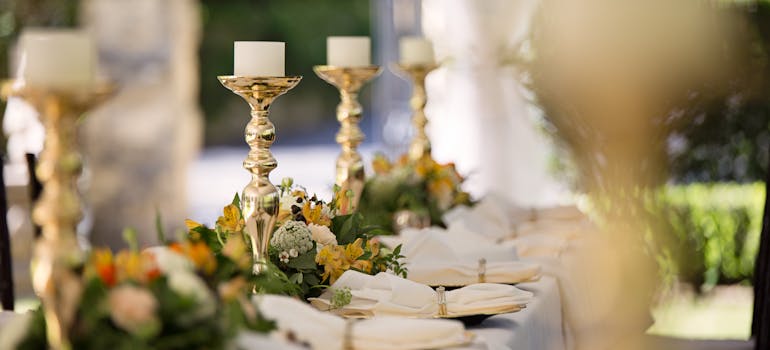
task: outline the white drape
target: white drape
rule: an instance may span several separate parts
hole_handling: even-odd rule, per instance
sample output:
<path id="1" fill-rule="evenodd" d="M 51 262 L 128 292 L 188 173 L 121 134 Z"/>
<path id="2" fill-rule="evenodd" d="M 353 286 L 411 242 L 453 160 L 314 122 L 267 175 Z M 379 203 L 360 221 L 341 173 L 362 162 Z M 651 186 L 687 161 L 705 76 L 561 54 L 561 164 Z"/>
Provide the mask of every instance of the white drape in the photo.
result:
<path id="1" fill-rule="evenodd" d="M 529 23 L 536 5 L 536 0 L 423 0 L 423 31 L 435 44 L 437 59 L 446 63 L 428 77 L 427 85 L 429 100 L 426 112 L 430 119 L 428 131 L 432 141 L 434 157 L 441 162 L 454 161 L 461 173 L 468 174 L 467 189 L 476 196 L 489 192 L 498 193 L 518 204 L 540 206 L 563 201 L 566 191 L 547 172 L 548 157 L 551 153 L 551 145 L 548 139 L 538 128 L 535 114 L 523 97 L 515 68 L 500 63 L 528 34 Z"/>

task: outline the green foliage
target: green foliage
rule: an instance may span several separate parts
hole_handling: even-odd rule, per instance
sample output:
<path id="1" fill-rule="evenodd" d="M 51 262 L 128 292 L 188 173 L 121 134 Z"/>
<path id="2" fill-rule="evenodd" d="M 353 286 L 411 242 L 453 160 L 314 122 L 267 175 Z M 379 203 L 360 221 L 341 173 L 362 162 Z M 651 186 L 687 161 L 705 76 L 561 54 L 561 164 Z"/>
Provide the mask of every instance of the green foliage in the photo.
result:
<path id="1" fill-rule="evenodd" d="M 667 186 L 662 194 L 660 227 L 669 239 L 667 246 L 658 253 L 664 276 L 669 278 L 673 276 L 706 288 L 722 283 L 749 282 L 752 277 L 761 228 L 765 191 L 763 183 L 756 183 L 747 185 L 729 184 L 699 184 Z"/>
<path id="2" fill-rule="evenodd" d="M 390 270 L 396 275 L 407 279 L 408 270 L 402 260 L 406 257 L 401 254 L 402 245 L 400 244 L 391 252 L 385 252 L 382 257 L 376 260 L 375 264 L 381 264 L 386 266 L 386 270 Z"/>
<path id="3" fill-rule="evenodd" d="M 244 40 L 286 41 L 286 75 L 300 75 L 304 77 L 301 84 L 292 90 L 290 97 L 278 99 L 270 110 L 283 117 L 273 119 L 284 141 L 288 135 L 314 130 L 316 134 L 320 125 L 335 123 L 334 112 L 339 99 L 337 90 L 317 77 L 311 67 L 326 63 L 326 37 L 334 35 L 370 35 L 370 1 L 352 0 L 305 0 L 283 1 L 247 0 L 202 0 L 203 36 L 200 49 L 200 62 L 201 102 L 206 118 L 206 144 L 240 144 L 244 141 L 232 137 L 243 131 L 243 114 L 248 115 L 248 108 L 241 99 L 222 87 L 215 76 L 232 73 L 233 53 L 233 41 Z M 367 105 L 368 97 L 364 89 L 362 96 L 362 105 Z M 333 140 L 333 134 L 328 134 L 328 141 Z"/>

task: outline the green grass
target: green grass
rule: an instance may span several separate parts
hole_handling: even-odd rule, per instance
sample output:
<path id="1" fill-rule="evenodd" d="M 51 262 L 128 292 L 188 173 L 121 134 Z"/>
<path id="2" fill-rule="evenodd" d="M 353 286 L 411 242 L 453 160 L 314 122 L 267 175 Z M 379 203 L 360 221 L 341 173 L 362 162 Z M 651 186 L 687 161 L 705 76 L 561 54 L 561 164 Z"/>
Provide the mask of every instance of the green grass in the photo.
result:
<path id="1" fill-rule="evenodd" d="M 655 323 L 647 332 L 651 334 L 690 339 L 732 339 L 747 340 L 750 335 L 753 302 L 752 287 L 733 285 L 731 286 L 718 286 L 708 293 L 699 296 L 689 290 L 678 290 L 666 298 L 653 309 Z"/>

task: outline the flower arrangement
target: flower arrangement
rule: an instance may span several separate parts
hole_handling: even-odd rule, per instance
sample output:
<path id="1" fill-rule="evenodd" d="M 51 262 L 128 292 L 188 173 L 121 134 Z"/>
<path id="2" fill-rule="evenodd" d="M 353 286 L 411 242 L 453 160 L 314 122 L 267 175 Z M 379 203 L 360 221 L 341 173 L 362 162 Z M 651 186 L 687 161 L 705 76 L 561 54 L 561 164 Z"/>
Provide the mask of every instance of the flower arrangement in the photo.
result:
<path id="1" fill-rule="evenodd" d="M 402 210 L 408 210 L 420 215 L 429 217 L 432 224 L 443 226 L 442 217 L 446 211 L 458 205 L 471 205 L 471 199 L 469 194 L 461 189 L 464 178 L 457 172 L 453 163 L 443 164 L 438 163 L 431 156 L 425 156 L 418 160 L 412 160 L 406 155 L 401 156 L 396 162 L 392 162 L 382 154 L 377 154 L 373 160 L 372 165 L 375 175 L 367 179 L 358 210 L 367 218 L 367 223 L 378 225 L 392 232 L 393 217 L 395 213 Z"/>
<path id="2" fill-rule="evenodd" d="M 383 247 L 372 237 L 383 232 L 376 226 L 364 225 L 365 220 L 361 214 L 353 213 L 349 205 L 350 193 L 343 193 L 337 189 L 333 201 L 325 202 L 314 195 L 310 196 L 304 189 L 294 184 L 292 179 L 286 178 L 280 184 L 280 206 L 277 223 L 269 247 L 270 265 L 267 273 L 256 277 L 256 289 L 260 292 L 298 296 L 304 298 L 319 295 L 324 288 L 332 284 L 346 271 L 351 269 L 370 274 L 388 271 L 406 277 L 407 270 L 401 262 L 400 247 L 390 250 Z M 242 264 L 240 268 L 247 269 L 251 265 L 250 238 L 245 231 L 244 219 L 240 210 L 240 201 L 237 193 L 232 202 L 225 207 L 214 228 L 209 228 L 199 223 L 188 220 L 189 233 L 205 238 L 214 251 Z"/>
<path id="3" fill-rule="evenodd" d="M 75 319 L 67 335 L 74 349 L 169 349 L 192 348 L 223 348 L 242 330 L 266 332 L 273 328 L 272 323 L 261 318 L 257 310 L 249 300 L 248 275 L 242 271 L 241 262 L 231 259 L 229 254 L 214 254 L 207 243 L 194 235 L 179 242 L 170 243 L 140 251 L 135 242 L 135 233 L 127 232 L 130 249 L 114 253 L 107 249 L 96 249 L 88 253 L 85 263 L 72 269 L 82 288 L 80 300 L 75 306 Z M 14 334 L 6 334 L 5 339 L 12 339 L 14 344 L 5 344 L 17 349 L 38 349 L 47 348 L 44 311 L 40 308 L 14 322 Z"/>

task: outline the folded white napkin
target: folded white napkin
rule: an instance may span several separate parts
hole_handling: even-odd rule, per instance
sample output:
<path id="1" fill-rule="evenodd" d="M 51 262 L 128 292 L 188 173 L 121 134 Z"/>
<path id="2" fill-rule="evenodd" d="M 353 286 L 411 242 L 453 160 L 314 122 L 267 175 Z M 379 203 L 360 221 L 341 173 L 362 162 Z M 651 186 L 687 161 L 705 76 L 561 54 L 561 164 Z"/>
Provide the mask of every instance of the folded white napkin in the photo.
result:
<path id="1" fill-rule="evenodd" d="M 475 284 L 454 290 L 445 292 L 446 314 L 441 316 L 438 293 L 430 287 L 387 273 L 381 273 L 373 276 L 350 270 L 344 273 L 333 285 L 317 298 L 310 299 L 312 305 L 324 311 L 332 309 L 331 300 L 335 290 L 345 288 L 351 289 L 352 298 L 350 304 L 332 311 L 341 315 L 366 317 L 379 316 L 417 317 L 424 318 L 443 316 L 451 317 L 464 315 L 489 314 L 511 311 L 529 302 L 533 295 L 529 292 L 521 290 L 511 285 L 487 283 Z"/>
<path id="2" fill-rule="evenodd" d="M 542 257 L 557 258 L 569 247 L 570 239 L 553 235 L 526 235 L 502 242 L 500 246 L 509 247 L 516 249 L 518 256 L 522 258 Z"/>
<path id="3" fill-rule="evenodd" d="M 279 330 L 291 332 L 299 341 L 309 344 L 313 350 L 336 350 L 344 348 L 346 336 L 348 336 L 353 349 L 382 350 L 404 350 L 442 348 L 466 343 L 468 339 L 463 324 L 453 320 L 393 318 L 386 317 L 355 321 L 345 320 L 338 316 L 319 311 L 307 304 L 292 298 L 274 295 L 261 295 L 253 297 L 262 314 L 267 318 L 275 321 Z"/>
<path id="4" fill-rule="evenodd" d="M 589 220 L 540 220 L 542 221 L 524 222 L 515 226 L 513 231 L 517 237 L 522 237 L 532 235 L 536 235 L 560 237 L 564 239 L 573 239 L 589 233 L 597 229 Z"/>
<path id="5" fill-rule="evenodd" d="M 437 227 L 431 227 L 422 229 L 404 229 L 401 234 L 402 244 L 402 253 L 409 261 L 454 259 L 476 261 L 483 258 L 489 262 L 494 261 L 511 261 L 518 260 L 516 249 L 511 246 L 502 246 L 491 240 L 486 236 L 477 232 L 458 227 L 452 227 L 448 229 L 444 229 Z"/>
<path id="6" fill-rule="evenodd" d="M 479 282 L 480 259 L 484 259 L 484 282 L 497 283 L 517 283 L 532 280 L 539 277 L 540 269 L 537 263 L 517 261 L 517 256 L 513 247 L 501 245 L 496 245 L 484 239 L 471 236 L 466 232 L 460 233 L 451 229 L 445 231 L 438 228 L 431 228 L 420 230 L 406 230 L 403 234 L 408 238 L 402 247 L 402 254 L 405 256 L 408 270 L 408 279 L 424 284 L 435 286 L 463 286 Z"/>
<path id="7" fill-rule="evenodd" d="M 508 215 L 505 210 L 489 200 L 483 199 L 473 207 L 461 206 L 457 206 L 444 214 L 443 219 L 449 230 L 471 231 L 487 237 L 488 240 L 496 241 L 510 237 L 512 234 L 511 228 L 512 224 Z"/>

